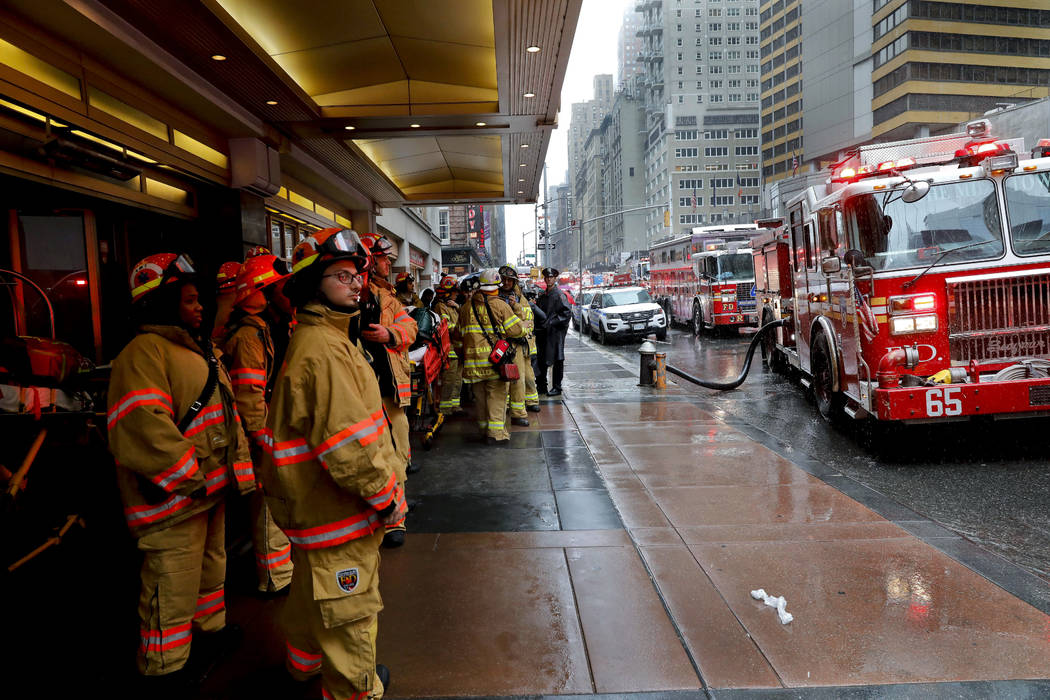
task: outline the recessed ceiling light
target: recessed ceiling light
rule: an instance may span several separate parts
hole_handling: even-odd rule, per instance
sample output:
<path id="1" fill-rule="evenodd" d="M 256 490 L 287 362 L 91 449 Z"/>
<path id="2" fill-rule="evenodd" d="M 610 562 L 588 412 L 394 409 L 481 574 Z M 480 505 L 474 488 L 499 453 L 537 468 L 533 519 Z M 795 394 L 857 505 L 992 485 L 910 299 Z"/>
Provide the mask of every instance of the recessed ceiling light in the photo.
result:
<path id="1" fill-rule="evenodd" d="M 356 127 L 352 125 L 347 125 L 343 128 L 345 128 L 345 130 L 351 130 L 351 131 L 356 129 Z"/>
<path id="2" fill-rule="evenodd" d="M 518 192 L 517 190 L 517 194 L 524 194 L 524 192 L 519 190 Z"/>
<path id="3" fill-rule="evenodd" d="M 417 123 L 414 123 L 409 125 L 412 128 L 420 128 L 421 125 Z"/>
<path id="4" fill-rule="evenodd" d="M 272 105 L 271 106 L 279 104 L 278 103 L 278 101 L 274 100 L 270 100 L 266 101 L 267 106 L 268 105 Z"/>
<path id="5" fill-rule="evenodd" d="M 211 56 L 211 58 L 216 61 L 222 61 L 226 60 L 226 56 L 219 54 L 215 54 Z"/>
<path id="6" fill-rule="evenodd" d="M 531 45 L 526 48 L 526 51 L 530 53 L 535 53 L 540 51 L 540 47 L 535 45 Z"/>
<path id="7" fill-rule="evenodd" d="M 525 180 L 525 178 L 519 178 L 518 181 L 520 182 L 524 182 Z"/>
<path id="8" fill-rule="evenodd" d="M 525 163 L 521 163 L 520 162 L 519 167 L 527 167 L 527 164 Z"/>
<path id="9" fill-rule="evenodd" d="M 524 149 L 529 147 L 529 144 L 525 143 L 522 143 L 520 147 Z"/>
<path id="10" fill-rule="evenodd" d="M 535 94 L 531 92 L 528 92 L 523 95 L 526 98 L 534 98 L 535 96 Z"/>

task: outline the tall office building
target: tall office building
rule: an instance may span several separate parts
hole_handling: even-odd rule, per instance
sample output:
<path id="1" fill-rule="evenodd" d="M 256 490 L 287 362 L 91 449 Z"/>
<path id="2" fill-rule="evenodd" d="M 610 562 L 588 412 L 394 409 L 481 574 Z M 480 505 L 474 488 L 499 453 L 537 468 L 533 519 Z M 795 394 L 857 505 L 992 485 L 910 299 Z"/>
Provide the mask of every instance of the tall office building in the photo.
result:
<path id="1" fill-rule="evenodd" d="M 803 186 L 813 172 L 831 165 L 850 149 L 865 142 L 907 139 L 948 131 L 999 106 L 1018 104 L 1047 96 L 1050 83 L 1050 6 L 1028 0 L 998 0 L 989 3 L 893 0 L 761 0 L 763 174 L 767 183 L 773 183 L 772 206 Z M 792 175 L 796 156 L 801 183 L 776 182 Z"/>
<path id="2" fill-rule="evenodd" d="M 638 31 L 644 42 L 642 54 L 646 69 L 642 79 L 646 116 L 645 133 L 646 205 L 667 203 L 671 214 L 666 220 L 662 210 L 652 210 L 644 221 L 649 242 L 690 231 L 693 226 L 748 220 L 758 213 L 760 205 L 759 78 L 759 0 L 695 0 L 689 4 L 659 0 L 639 0 L 634 7 L 643 14 L 643 27 Z"/>
<path id="3" fill-rule="evenodd" d="M 624 14 L 618 37 L 617 53 L 618 59 L 618 70 L 616 78 L 616 87 L 617 91 L 635 92 L 637 86 L 636 79 L 644 73 L 644 65 L 639 59 L 643 51 L 644 45 L 643 38 L 637 34 L 642 29 L 643 19 L 642 14 L 630 6 Z"/>
<path id="4" fill-rule="evenodd" d="M 578 172 L 582 165 L 583 149 L 591 131 L 598 127 L 612 105 L 613 95 L 613 76 L 609 74 L 600 74 L 593 77 L 594 98 L 585 102 L 572 104 L 567 147 L 568 151 L 568 162 L 570 175 L 569 184 L 573 187 L 574 178 L 573 173 Z"/>
<path id="5" fill-rule="evenodd" d="M 760 8 L 761 84 L 761 116 L 762 172 L 765 183 L 769 183 L 798 172 L 801 167 L 803 122 L 802 117 L 802 30 L 801 17 L 803 0 L 762 0 Z M 850 26 L 847 31 L 836 34 L 836 39 L 848 42 L 853 33 Z M 844 6 L 848 3 L 837 0 L 837 5 Z"/>

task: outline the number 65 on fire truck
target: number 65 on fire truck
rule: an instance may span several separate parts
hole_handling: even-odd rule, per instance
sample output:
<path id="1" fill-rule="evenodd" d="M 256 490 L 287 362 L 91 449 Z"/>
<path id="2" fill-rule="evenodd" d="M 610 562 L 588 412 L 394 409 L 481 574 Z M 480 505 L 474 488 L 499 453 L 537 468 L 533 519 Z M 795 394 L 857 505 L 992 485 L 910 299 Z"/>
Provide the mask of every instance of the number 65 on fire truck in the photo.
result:
<path id="1" fill-rule="evenodd" d="M 763 352 L 772 368 L 797 367 L 805 385 L 811 385 L 820 413 L 827 418 L 839 413 L 888 421 L 927 422 L 990 416 L 1050 415 L 1050 139 L 1041 140 L 1029 154 L 1022 141 L 993 139 L 987 120 L 967 124 L 967 132 L 861 147 L 834 168 L 826 187 L 810 188 L 788 202 L 786 226 L 753 239 L 761 324 L 783 317 L 788 322 L 764 339 Z"/>

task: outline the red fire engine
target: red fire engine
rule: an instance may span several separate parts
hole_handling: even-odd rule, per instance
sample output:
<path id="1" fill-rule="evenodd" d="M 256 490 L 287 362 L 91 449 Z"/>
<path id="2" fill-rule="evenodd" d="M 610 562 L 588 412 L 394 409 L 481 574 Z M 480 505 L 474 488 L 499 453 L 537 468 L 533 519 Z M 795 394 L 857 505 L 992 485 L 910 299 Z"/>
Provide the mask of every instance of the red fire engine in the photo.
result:
<path id="1" fill-rule="evenodd" d="M 705 327 L 740 325 L 754 322 L 753 275 L 749 258 L 742 266 L 733 257 L 719 258 L 729 254 L 729 246 L 745 247 L 753 234 L 761 227 L 757 224 L 735 225 L 721 225 L 693 228 L 691 233 L 653 244 L 650 248 L 650 292 L 654 300 L 663 307 L 672 323 L 693 324 L 694 333 Z M 708 252 L 718 252 L 706 260 L 697 258 Z M 698 264 L 706 267 L 698 270 Z"/>
<path id="2" fill-rule="evenodd" d="M 1023 142 L 992 139 L 987 120 L 979 120 L 962 133 L 861 147 L 834 169 L 827 187 L 810 188 L 789 202 L 787 224 L 753 240 L 762 324 L 783 317 L 788 321 L 763 346 L 771 367 L 794 366 L 812 387 L 820 413 L 909 422 L 932 422 L 972 417 L 1050 415 L 1050 140 L 1042 140 L 1031 154 L 1023 152 Z"/>

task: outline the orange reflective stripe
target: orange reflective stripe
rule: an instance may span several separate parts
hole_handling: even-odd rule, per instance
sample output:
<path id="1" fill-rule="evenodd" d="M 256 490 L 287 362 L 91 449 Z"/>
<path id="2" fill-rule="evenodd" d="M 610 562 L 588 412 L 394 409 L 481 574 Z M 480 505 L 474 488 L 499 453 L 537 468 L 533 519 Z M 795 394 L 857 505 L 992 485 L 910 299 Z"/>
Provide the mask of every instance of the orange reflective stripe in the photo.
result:
<path id="1" fill-rule="evenodd" d="M 258 385 L 265 386 L 266 382 L 266 377 L 265 370 L 261 369 L 245 368 L 234 368 L 230 373 L 232 385 L 236 386 L 241 385 Z"/>
<path id="2" fill-rule="evenodd" d="M 198 619 L 215 613 L 225 608 L 224 595 L 224 589 L 220 588 L 219 590 L 207 595 L 199 597 L 194 615 L 194 619 Z"/>
<path id="3" fill-rule="evenodd" d="M 322 662 L 322 658 L 321 654 L 314 654 L 298 649 L 286 641 L 286 655 L 289 662 L 293 667 L 302 672 L 307 673 L 312 673 L 320 670 Z"/>
<path id="4" fill-rule="evenodd" d="M 187 428 L 184 434 L 185 437 L 191 437 L 203 431 L 206 427 L 224 422 L 224 411 L 221 403 L 217 403 L 204 408 L 190 424 Z"/>
<path id="5" fill-rule="evenodd" d="M 174 514 L 174 513 L 191 504 L 191 499 L 175 494 L 159 504 L 130 507 L 125 509 L 125 515 L 130 527 L 139 527 L 160 521 Z"/>
<path id="6" fill-rule="evenodd" d="M 392 473 L 386 485 L 377 493 L 364 499 L 376 510 L 381 510 L 389 505 L 394 500 L 396 493 L 396 485 L 397 487 L 396 475 Z"/>
<path id="7" fill-rule="evenodd" d="M 380 526 L 379 518 L 375 511 L 358 514 L 337 522 L 305 529 L 288 529 L 284 531 L 291 542 L 302 549 L 319 549 L 333 546 L 374 533 Z"/>
<path id="8" fill-rule="evenodd" d="M 283 566 L 291 561 L 291 543 L 281 549 L 269 554 L 257 554 L 257 561 L 260 567 L 272 570 L 279 568 Z"/>
<path id="9" fill-rule="evenodd" d="M 192 446 L 178 459 L 174 465 L 161 473 L 151 477 L 151 481 L 170 492 L 178 485 L 198 472 L 198 464 L 195 458 L 195 448 Z"/>
<path id="10" fill-rule="evenodd" d="M 228 479 L 226 468 L 222 466 L 206 474 L 206 494 L 210 495 L 218 491 L 227 485 Z"/>
<path id="11" fill-rule="evenodd" d="M 245 462 L 238 462 L 234 464 L 234 475 L 236 480 L 241 483 L 251 481 L 255 478 L 253 466 L 249 460 Z"/>
<path id="12" fill-rule="evenodd" d="M 107 417 L 107 428 L 111 430 L 114 424 L 133 410 L 138 407 L 153 405 L 162 406 L 169 415 L 173 415 L 173 402 L 171 396 L 156 388 L 149 388 L 130 392 L 114 404 Z"/>
<path id="13" fill-rule="evenodd" d="M 350 442 L 357 439 L 362 446 L 369 444 L 379 437 L 385 428 L 384 410 L 380 409 L 368 418 L 360 422 L 342 430 L 331 436 L 315 449 L 315 454 L 325 467 L 324 456 Z"/>
<path id="14" fill-rule="evenodd" d="M 188 622 L 165 630 L 150 630 L 145 628 L 141 628 L 141 646 L 144 652 L 157 652 L 166 651 L 190 643 L 192 635 L 192 623 Z"/>

